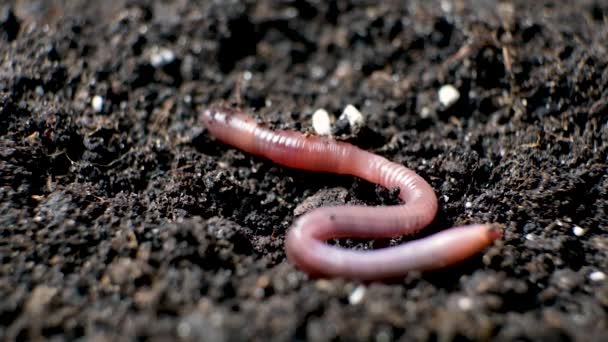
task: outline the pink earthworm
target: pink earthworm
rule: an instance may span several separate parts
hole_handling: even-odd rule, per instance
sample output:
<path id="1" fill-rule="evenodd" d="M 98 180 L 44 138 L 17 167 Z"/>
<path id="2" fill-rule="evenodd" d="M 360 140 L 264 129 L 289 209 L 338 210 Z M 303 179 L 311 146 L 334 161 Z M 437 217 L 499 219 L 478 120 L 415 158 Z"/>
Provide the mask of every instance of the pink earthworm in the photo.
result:
<path id="1" fill-rule="evenodd" d="M 431 186 L 412 170 L 378 155 L 360 149 L 348 143 L 337 141 L 329 137 L 309 136 L 293 131 L 269 129 L 259 124 L 251 117 L 238 110 L 223 108 L 211 108 L 203 112 L 202 119 L 209 132 L 219 140 L 251 154 L 261 156 L 288 167 L 319 172 L 327 172 L 356 176 L 389 189 L 398 188 L 400 200 L 405 204 L 388 206 L 341 206 L 323 207 L 312 210 L 296 219 L 285 238 L 285 248 L 288 259 L 310 275 L 320 277 L 339 277 L 368 281 L 400 277 L 411 271 L 424 271 L 438 269 L 460 262 L 481 251 L 501 236 L 501 231 L 489 225 L 479 224 L 451 228 L 430 236 L 396 246 L 368 251 L 351 250 L 326 244 L 326 240 L 333 238 L 381 238 L 394 237 L 414 233 L 432 222 L 436 214 L 438 206 L 437 198 Z"/>

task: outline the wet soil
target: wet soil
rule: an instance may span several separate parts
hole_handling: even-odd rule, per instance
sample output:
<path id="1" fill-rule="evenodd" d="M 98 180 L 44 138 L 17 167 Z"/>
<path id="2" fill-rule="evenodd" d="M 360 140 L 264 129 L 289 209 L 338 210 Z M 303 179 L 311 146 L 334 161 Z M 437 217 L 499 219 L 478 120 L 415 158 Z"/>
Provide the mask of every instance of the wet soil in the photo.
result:
<path id="1" fill-rule="evenodd" d="M 558 340 L 599 341 L 608 339 L 608 71 L 608 4 L 604 1 L 304 1 L 68 1 L 4 1 L 0 15 L 0 340 L 93 338 L 101 340 L 333 340 Z M 284 236 L 295 214 L 325 203 L 390 203 L 396 194 L 354 178 L 290 170 L 226 147 L 210 137 L 198 118 L 201 109 L 220 102 L 244 108 L 271 126 L 310 132 L 310 116 L 319 107 L 337 116 L 347 104 L 353 104 L 366 116 L 366 128 L 347 140 L 416 170 L 432 184 L 441 202 L 436 222 L 421 236 L 458 224 L 492 221 L 502 226 L 505 238 L 463 265 L 436 273 L 412 274 L 395 282 L 364 284 L 342 280 L 310 279 L 287 262 L 282 248 Z M 460 96 L 451 106 L 440 103 L 437 91 L 447 84 L 457 88 Z M 400 241 L 378 242 L 339 241 L 354 248 L 372 248 Z"/>

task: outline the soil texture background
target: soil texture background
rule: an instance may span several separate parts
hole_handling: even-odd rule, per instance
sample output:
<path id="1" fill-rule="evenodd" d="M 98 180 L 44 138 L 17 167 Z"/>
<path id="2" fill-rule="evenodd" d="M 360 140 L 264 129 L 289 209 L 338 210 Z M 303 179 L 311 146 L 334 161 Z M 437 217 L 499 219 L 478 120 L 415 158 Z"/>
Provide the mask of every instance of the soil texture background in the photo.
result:
<path id="1" fill-rule="evenodd" d="M 607 1 L 369 1 L 365 0 L 157 1 L 14 1 L 0 4 L 0 340 L 95 338 L 99 340 L 353 340 L 498 340 L 605 341 L 608 337 L 608 9 Z M 441 209 L 433 225 L 417 236 L 385 241 L 336 241 L 352 248 L 378 248 L 419 237 L 459 224 L 493 221 L 504 230 L 504 238 L 468 262 L 438 273 L 413 274 L 390 283 L 360 283 L 336 279 L 311 279 L 286 261 L 282 240 L 296 214 L 319 205 L 357 203 L 378 205 L 395 202 L 397 194 L 354 178 L 287 169 L 228 147 L 213 139 L 199 120 L 199 111 L 218 102 L 242 108 L 270 126 L 309 132 L 312 113 L 320 107 L 337 116 L 350 103 L 366 117 L 366 127 L 355 133 L 342 126 L 341 138 L 416 170 L 437 192 Z M 438 93 L 444 85 L 459 90 L 454 103 L 440 103 Z"/>

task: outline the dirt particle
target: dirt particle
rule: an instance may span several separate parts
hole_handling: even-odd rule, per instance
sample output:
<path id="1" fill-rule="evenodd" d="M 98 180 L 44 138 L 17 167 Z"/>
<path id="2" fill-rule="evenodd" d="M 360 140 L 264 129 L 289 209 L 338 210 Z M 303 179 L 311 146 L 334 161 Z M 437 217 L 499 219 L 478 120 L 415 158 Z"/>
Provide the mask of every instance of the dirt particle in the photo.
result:
<path id="1" fill-rule="evenodd" d="M 58 288 L 50 287 L 43 285 L 38 285 L 32 292 L 25 306 L 26 311 L 34 315 L 38 315 L 44 312 L 51 301 L 55 297 L 58 292 Z"/>
<path id="2" fill-rule="evenodd" d="M 21 25 L 20 21 L 16 16 L 13 10 L 10 6 L 6 5 L 0 9 L 0 28 L 3 38 L 8 41 L 12 41 L 16 39 L 20 29 Z"/>

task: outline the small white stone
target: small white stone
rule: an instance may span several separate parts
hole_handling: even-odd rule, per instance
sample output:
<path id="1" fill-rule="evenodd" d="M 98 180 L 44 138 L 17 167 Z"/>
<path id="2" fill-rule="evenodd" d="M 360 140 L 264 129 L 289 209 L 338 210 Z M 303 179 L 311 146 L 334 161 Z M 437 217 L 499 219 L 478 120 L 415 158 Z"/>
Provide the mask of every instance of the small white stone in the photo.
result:
<path id="1" fill-rule="evenodd" d="M 243 72 L 243 79 L 246 81 L 250 81 L 252 78 L 252 73 L 250 71 L 247 71 Z"/>
<path id="2" fill-rule="evenodd" d="M 526 234 L 525 237 L 527 240 L 531 241 L 535 240 L 535 236 L 532 234 Z"/>
<path id="3" fill-rule="evenodd" d="M 173 62 L 175 59 L 175 55 L 173 51 L 168 49 L 164 49 L 160 51 L 163 59 L 167 64 Z"/>
<path id="4" fill-rule="evenodd" d="M 465 208 L 468 209 L 472 208 L 473 206 L 472 202 L 468 201 L 466 202 L 465 203 Z"/>
<path id="5" fill-rule="evenodd" d="M 162 56 L 159 54 L 155 53 L 150 56 L 150 62 L 154 67 L 158 67 L 162 65 Z"/>
<path id="6" fill-rule="evenodd" d="M 606 274 L 600 271 L 594 271 L 589 275 L 589 279 L 592 281 L 597 282 L 602 281 L 606 279 Z"/>
<path id="7" fill-rule="evenodd" d="M 461 310 L 465 311 L 468 311 L 472 309 L 473 307 L 473 302 L 471 298 L 467 297 L 462 297 L 457 300 L 457 305 Z"/>
<path id="8" fill-rule="evenodd" d="M 168 64 L 169 64 L 175 60 L 175 53 L 171 50 L 164 48 L 160 49 L 156 49 L 150 56 L 150 62 L 152 66 L 156 68 L 164 66 Z"/>
<path id="9" fill-rule="evenodd" d="M 253 292 L 253 296 L 258 299 L 260 299 L 264 297 L 265 291 L 263 288 L 257 287 Z"/>
<path id="10" fill-rule="evenodd" d="M 311 75 L 313 79 L 320 79 L 324 77 L 325 75 L 325 69 L 324 69 L 320 66 L 316 65 L 311 68 Z"/>
<path id="11" fill-rule="evenodd" d="M 419 114 L 419 115 L 422 119 L 426 119 L 430 117 L 431 115 L 431 110 L 427 107 L 426 106 L 422 108 Z"/>
<path id="12" fill-rule="evenodd" d="M 45 92 L 42 86 L 36 86 L 35 91 L 35 92 L 38 96 L 42 96 L 46 93 Z"/>
<path id="13" fill-rule="evenodd" d="M 438 93 L 439 100 L 442 106 L 447 107 L 451 106 L 453 104 L 459 100 L 460 94 L 458 90 L 452 85 L 443 85 L 439 90 Z"/>
<path id="14" fill-rule="evenodd" d="M 177 333 L 180 338 L 184 339 L 189 338 L 192 330 L 192 328 L 189 323 L 184 322 L 182 322 L 178 324 L 177 329 Z"/>
<path id="15" fill-rule="evenodd" d="M 365 295 L 366 291 L 366 289 L 364 286 L 360 285 L 351 292 L 348 299 L 350 304 L 352 305 L 356 305 L 360 303 L 363 299 Z"/>
<path id="16" fill-rule="evenodd" d="M 579 237 L 584 235 L 586 232 L 584 228 L 575 225 L 572 229 L 574 235 Z"/>
<path id="17" fill-rule="evenodd" d="M 340 117 L 340 119 L 346 118 L 348 121 L 352 129 L 350 130 L 354 131 L 364 125 L 365 121 L 364 117 L 358 109 L 351 104 L 349 104 L 344 108 L 343 112 Z"/>
<path id="18" fill-rule="evenodd" d="M 317 135 L 331 135 L 331 119 L 327 111 L 321 108 L 316 110 L 313 114 L 312 119 L 312 125 L 314 130 Z"/>
<path id="19" fill-rule="evenodd" d="M 445 13 L 449 13 L 452 12 L 452 8 L 453 9 L 451 1 L 443 0 L 440 3 L 441 8 Z"/>
<path id="20" fill-rule="evenodd" d="M 389 342 L 389 341 L 393 340 L 391 333 L 391 332 L 385 329 L 383 329 L 377 333 L 374 340 L 376 342 Z"/>
<path id="21" fill-rule="evenodd" d="M 103 107 L 104 101 L 103 97 L 97 95 L 93 97 L 91 101 L 91 105 L 94 111 L 98 113 L 102 111 Z"/>
<path id="22" fill-rule="evenodd" d="M 293 272 L 287 275 L 287 284 L 291 286 L 294 286 L 298 284 L 299 280 L 297 273 Z"/>
<path id="23" fill-rule="evenodd" d="M 215 326 L 221 326 L 223 323 L 225 318 L 223 313 L 217 312 L 210 315 L 210 322 Z"/>

